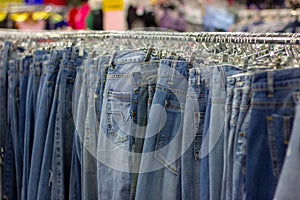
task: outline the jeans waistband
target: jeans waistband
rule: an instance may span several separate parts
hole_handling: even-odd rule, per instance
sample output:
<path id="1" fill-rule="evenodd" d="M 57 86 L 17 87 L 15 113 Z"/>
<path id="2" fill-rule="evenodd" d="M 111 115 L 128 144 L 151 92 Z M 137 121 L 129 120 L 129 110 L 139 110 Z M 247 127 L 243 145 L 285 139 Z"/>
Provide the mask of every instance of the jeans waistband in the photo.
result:
<path id="1" fill-rule="evenodd" d="M 143 63 L 140 65 L 141 73 L 141 82 L 144 83 L 148 83 L 148 77 L 155 76 L 157 76 L 158 72 L 159 65 L 159 61 L 151 61 L 149 62 Z"/>
<path id="2" fill-rule="evenodd" d="M 50 53 L 49 64 L 47 70 L 51 72 L 54 72 L 58 70 L 60 61 L 62 60 L 62 56 L 63 52 L 62 50 L 52 50 Z"/>
<path id="3" fill-rule="evenodd" d="M 29 71 L 29 67 L 32 62 L 32 56 L 30 55 L 26 55 L 28 56 L 24 56 L 20 61 L 19 67 L 20 69 L 19 68 L 20 73 L 28 73 Z"/>
<path id="4" fill-rule="evenodd" d="M 107 56 L 102 56 L 98 57 L 97 70 L 99 72 L 103 71 L 103 70 L 106 66 L 107 68 L 110 60 L 110 56 L 105 55 Z"/>
<path id="5" fill-rule="evenodd" d="M 253 91 L 258 90 L 260 91 L 278 89 L 278 90 L 283 89 L 298 87 L 299 87 L 300 83 L 300 68 L 289 68 L 291 69 L 272 70 L 268 70 L 263 72 L 255 73 L 253 74 L 252 79 L 252 89 Z"/>
<path id="6" fill-rule="evenodd" d="M 87 54 L 88 53 L 84 52 L 82 53 L 84 54 L 80 55 L 80 51 L 79 48 L 75 47 L 67 47 L 69 48 L 65 48 L 65 50 L 63 52 L 63 57 L 62 62 L 60 67 L 61 69 L 64 68 L 75 69 L 81 65 L 83 61 Z"/>
<path id="7" fill-rule="evenodd" d="M 146 53 L 142 50 L 126 50 L 122 51 L 115 51 L 111 57 L 110 61 L 110 65 L 115 65 L 131 63 L 139 63 L 144 61 L 146 56 Z"/>

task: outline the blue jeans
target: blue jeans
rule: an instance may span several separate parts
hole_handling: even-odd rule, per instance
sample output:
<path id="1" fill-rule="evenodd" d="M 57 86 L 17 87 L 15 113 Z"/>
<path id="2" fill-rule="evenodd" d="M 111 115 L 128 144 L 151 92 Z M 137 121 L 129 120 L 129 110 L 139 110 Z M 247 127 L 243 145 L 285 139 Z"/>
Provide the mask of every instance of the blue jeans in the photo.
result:
<path id="1" fill-rule="evenodd" d="M 51 171 L 52 175 L 50 179 L 51 184 L 51 197 L 54 199 L 69 199 L 69 195 L 70 177 L 73 143 L 75 127 L 73 118 L 72 107 L 72 99 L 73 91 L 76 75 L 76 69 L 81 66 L 86 55 L 84 52 L 83 56 L 79 56 L 79 50 L 75 47 L 68 47 L 63 52 L 63 57 L 57 79 L 54 98 L 55 98 L 52 107 L 51 115 L 56 113 L 55 117 L 50 116 L 51 121 L 53 118 L 54 124 L 48 124 L 48 132 L 54 136 L 53 147 Z"/>
<path id="2" fill-rule="evenodd" d="M 7 124 L 7 76 L 9 64 L 9 55 L 11 43 L 9 42 L 5 42 L 1 53 L 0 74 L 0 114 L 0 138 L 1 158 L 1 187 L 0 192 L 2 198 L 2 194 L 8 195 L 10 197 L 16 193 L 13 190 L 10 196 L 5 191 L 4 185 L 8 184 L 8 183 L 9 179 L 6 184 L 5 177 L 12 177 L 12 174 L 10 174 L 10 171 L 13 167 L 13 163 L 10 161 L 14 160 L 12 152 L 11 148 L 8 154 L 7 154 L 5 149 Z M 7 164 L 7 169 L 4 169 L 4 162 L 6 166 Z M 6 157 L 7 161 L 4 161 L 5 160 Z"/>
<path id="3" fill-rule="evenodd" d="M 232 186 L 226 184 L 230 182 L 228 180 L 232 178 L 228 175 L 227 174 L 229 166 L 228 166 L 230 163 L 227 157 L 228 149 L 229 134 L 230 128 L 230 120 L 232 109 L 232 105 L 234 90 L 235 83 L 235 79 L 233 78 L 228 77 L 226 81 L 226 96 L 225 111 L 225 115 L 224 134 L 224 150 L 223 154 L 224 164 L 223 169 L 222 188 L 221 199 L 225 199 L 226 197 L 226 193 L 231 189 L 227 188 Z"/>
<path id="4" fill-rule="evenodd" d="M 148 103 L 148 101 L 153 99 L 155 89 L 157 80 L 159 61 L 152 60 L 154 61 L 145 62 L 140 65 L 141 72 L 137 72 L 133 74 L 134 82 L 140 86 L 136 92 L 133 91 L 133 95 L 137 95 L 137 101 L 136 108 L 131 110 L 136 110 L 136 114 L 133 119 L 137 126 L 134 134 L 135 138 L 134 139 L 134 143 L 132 147 L 132 152 L 137 153 L 138 156 L 132 158 L 132 165 L 131 184 L 131 190 L 130 199 L 135 199 L 137 183 L 138 182 L 139 170 L 141 159 L 144 141 L 147 125 L 148 119 L 148 115 L 150 108 L 152 101 Z"/>
<path id="5" fill-rule="evenodd" d="M 293 124 L 295 112 L 295 106 L 293 94 L 299 92 L 300 76 L 300 68 L 294 68 L 292 69 L 278 70 L 261 72 L 253 75 L 252 88 L 252 96 L 250 110 L 249 128 L 246 134 L 247 147 L 246 154 L 246 199 L 265 199 L 263 200 L 273 199 L 275 191 L 282 167 Z"/>
<path id="6" fill-rule="evenodd" d="M 88 96 L 87 97 L 88 101 L 87 102 L 87 109 L 84 133 L 83 138 L 83 142 L 82 157 L 83 155 L 82 164 L 82 199 L 97 199 L 97 172 L 96 168 L 97 164 L 96 155 L 96 148 L 98 136 L 99 128 L 99 122 L 97 118 L 96 108 L 95 103 L 95 90 L 97 83 L 97 59 L 90 59 L 88 64 L 89 69 L 87 91 Z"/>
<path id="7" fill-rule="evenodd" d="M 77 132 L 77 128 L 75 128 L 74 134 L 73 145 L 71 169 L 70 184 L 69 199 L 72 200 L 78 200 L 82 199 L 81 186 L 81 163 L 79 155 L 77 153 L 77 149 L 76 147 L 80 144 L 75 144 L 78 142 L 76 141 L 81 142 L 77 137 L 78 136 Z M 72 101 L 73 107 L 73 114 L 75 125 L 77 120 L 77 116 L 78 104 L 81 90 L 81 86 L 83 82 L 84 68 L 84 66 L 77 68 L 75 84 L 74 89 L 74 96 Z"/>
<path id="8" fill-rule="evenodd" d="M 180 170 L 181 172 L 181 160 L 179 159 L 182 154 L 181 150 L 182 142 L 183 120 L 187 88 L 188 86 L 188 74 L 187 70 L 188 66 L 188 61 L 172 59 L 161 59 L 158 74 L 158 80 L 150 111 L 144 144 L 140 168 L 136 193 L 136 199 L 153 199 L 153 196 L 148 194 L 154 194 L 156 199 L 181 199 L 180 189 L 181 185 Z"/>
<path id="9" fill-rule="evenodd" d="M 237 87 L 241 87 L 242 91 L 241 102 L 239 110 L 239 113 L 236 126 L 236 131 L 234 140 L 233 163 L 233 167 L 232 175 L 233 182 L 232 189 L 232 199 L 238 200 L 244 198 L 245 192 L 245 171 L 246 165 L 245 167 L 246 151 L 246 141 L 245 136 L 249 127 L 249 112 L 250 102 L 251 96 L 250 98 L 252 76 L 241 77 L 241 79 L 236 81 Z"/>
<path id="10" fill-rule="evenodd" d="M 207 84 L 209 81 L 209 76 L 210 72 L 205 68 L 201 68 L 194 63 L 193 68 L 189 69 L 189 82 L 188 91 L 186 99 L 185 112 L 184 118 L 183 133 L 183 141 L 182 150 L 184 153 L 181 158 L 181 169 L 182 199 L 200 199 L 200 171 L 201 149 L 203 136 L 204 126 L 206 116 L 207 98 L 207 93 L 208 89 Z"/>
<path id="11" fill-rule="evenodd" d="M 294 100 L 296 107 L 295 113 L 296 112 L 292 130 L 291 137 L 288 147 L 284 163 L 280 177 L 277 187 L 274 199 L 279 200 L 287 200 L 298 199 L 300 195 L 299 187 L 300 175 L 298 172 L 300 165 L 299 147 L 300 135 L 299 133 L 300 129 L 300 123 L 299 125 L 300 117 L 300 93 L 298 92 L 293 94 Z"/>
<path id="12" fill-rule="evenodd" d="M 21 160 L 23 161 L 24 159 L 24 138 L 25 126 L 26 106 L 26 97 L 28 84 L 29 74 L 29 68 L 32 63 L 32 57 L 31 55 L 27 55 L 21 59 L 19 66 L 20 91 L 20 101 L 19 120 L 19 138 L 22 138 L 19 140 L 20 146 L 19 144 L 19 149 L 21 156 Z M 22 162 L 22 165 L 23 167 L 23 163 Z"/>
<path id="13" fill-rule="evenodd" d="M 8 117 L 7 135 L 8 137 L 12 137 L 12 145 L 14 154 L 15 162 L 14 160 L 15 165 L 16 185 L 17 193 L 17 197 L 20 198 L 22 181 L 22 162 L 21 155 L 19 149 L 19 140 L 23 139 L 19 137 L 19 101 L 20 97 L 19 90 L 20 84 L 18 72 L 19 70 L 19 63 L 17 59 L 13 59 L 15 60 L 10 60 L 9 64 L 8 87 L 8 113 L 7 117 Z"/>
<path id="14" fill-rule="evenodd" d="M 225 111 L 226 95 L 226 77 L 242 72 L 239 69 L 229 65 L 215 67 L 213 74 L 212 81 L 212 86 L 211 90 L 212 94 L 211 115 L 209 133 L 209 147 L 211 151 L 209 153 L 209 169 L 210 191 L 210 200 L 220 200 L 222 191 L 223 166 L 223 160 L 224 128 Z"/>
<path id="15" fill-rule="evenodd" d="M 130 161 L 131 141 L 133 133 L 132 122 L 132 114 L 131 110 L 132 102 L 137 101 L 130 99 L 132 88 L 135 88 L 132 82 L 132 73 L 140 71 L 140 63 L 144 61 L 146 56 L 145 52 L 138 50 L 127 50 L 125 51 L 117 51 L 112 55 L 108 71 L 103 98 L 103 104 L 101 114 L 99 136 L 97 148 L 97 170 L 98 192 L 98 199 L 129 199 L 130 197 L 131 184 L 130 177 Z"/>
<path id="16" fill-rule="evenodd" d="M 229 118 L 227 136 L 224 141 L 226 144 L 224 142 L 224 147 L 226 146 L 226 150 L 225 147 L 224 150 L 226 153 L 224 159 L 224 166 L 226 166 L 226 170 L 224 175 L 223 173 L 223 182 L 225 176 L 225 182 L 226 180 L 225 188 L 226 186 L 225 198 L 229 200 L 232 199 L 232 193 L 233 187 L 232 189 L 233 179 L 233 160 L 234 158 L 235 146 L 236 130 L 237 122 L 240 110 L 240 107 L 242 99 L 242 88 L 243 80 L 239 81 L 239 77 L 235 78 L 233 78 L 234 83 L 233 84 L 233 88 L 231 84 L 229 83 L 226 88 L 228 92 L 229 88 L 233 89 L 233 90 L 232 103 L 230 111 Z"/>
<path id="17" fill-rule="evenodd" d="M 49 60 L 46 61 L 46 68 L 44 73 L 43 71 L 44 76 L 41 77 L 40 86 L 40 90 L 38 106 L 36 114 L 36 119 L 32 151 L 31 168 L 30 167 L 29 188 L 28 199 L 33 199 L 38 197 L 38 192 L 44 195 L 49 194 L 49 190 L 47 190 L 49 184 L 47 180 L 45 184 L 44 176 L 49 177 L 49 172 L 43 170 L 42 163 L 44 157 L 45 159 L 44 149 L 48 147 L 45 141 L 47 136 L 47 131 L 52 104 L 56 80 L 59 67 L 59 63 L 62 58 L 62 51 L 52 50 L 50 54 Z"/>
<path id="18" fill-rule="evenodd" d="M 30 66 L 30 70 L 27 90 L 26 99 L 26 111 L 25 122 L 24 145 L 24 153 L 23 168 L 22 187 L 21 198 L 25 200 L 27 196 L 29 188 L 29 178 L 31 161 L 32 149 L 34 133 L 34 128 L 36 116 L 36 109 L 38 92 L 40 84 L 40 79 L 42 72 L 42 67 L 43 55 L 47 52 L 38 50 L 34 52 L 33 60 L 33 64 Z"/>

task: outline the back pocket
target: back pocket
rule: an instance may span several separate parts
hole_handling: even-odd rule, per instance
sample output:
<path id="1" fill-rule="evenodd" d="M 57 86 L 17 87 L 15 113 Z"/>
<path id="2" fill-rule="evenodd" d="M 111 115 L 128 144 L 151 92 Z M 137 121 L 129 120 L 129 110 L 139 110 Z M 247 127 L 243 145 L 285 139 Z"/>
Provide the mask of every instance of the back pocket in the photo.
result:
<path id="1" fill-rule="evenodd" d="M 280 173 L 282 168 L 285 156 L 287 147 L 289 141 L 293 123 L 295 117 L 291 116 L 287 116 L 273 115 L 267 117 L 267 122 L 268 136 L 270 153 L 272 162 L 273 172 L 274 176 L 278 178 L 279 178 Z"/>
<path id="2" fill-rule="evenodd" d="M 109 91 L 108 93 L 107 108 L 107 120 L 108 136 L 114 144 L 115 143 L 123 143 L 129 140 L 129 136 L 131 132 L 130 101 L 130 92 L 123 92 Z"/>

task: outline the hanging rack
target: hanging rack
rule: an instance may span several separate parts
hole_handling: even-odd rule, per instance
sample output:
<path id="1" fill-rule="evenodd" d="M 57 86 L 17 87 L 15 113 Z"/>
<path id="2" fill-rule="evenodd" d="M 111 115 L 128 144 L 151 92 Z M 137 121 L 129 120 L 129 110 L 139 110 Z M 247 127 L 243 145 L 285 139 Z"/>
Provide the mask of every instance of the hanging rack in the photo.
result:
<path id="1" fill-rule="evenodd" d="M 43 42 L 60 40 L 67 39 L 65 40 L 80 39 L 88 41 L 92 39 L 123 39 L 144 40 L 175 41 L 203 43 L 224 43 L 247 44 L 278 44 L 295 45 L 300 44 L 300 34 L 278 33 L 253 33 L 231 32 L 222 33 L 218 32 L 189 32 L 185 33 L 171 32 L 160 32 L 138 31 L 69 31 L 63 31 L 27 32 L 21 32 L 8 30 L 6 31 L 0 30 L 0 40 L 6 41 L 7 40 L 33 40 L 37 42 Z"/>

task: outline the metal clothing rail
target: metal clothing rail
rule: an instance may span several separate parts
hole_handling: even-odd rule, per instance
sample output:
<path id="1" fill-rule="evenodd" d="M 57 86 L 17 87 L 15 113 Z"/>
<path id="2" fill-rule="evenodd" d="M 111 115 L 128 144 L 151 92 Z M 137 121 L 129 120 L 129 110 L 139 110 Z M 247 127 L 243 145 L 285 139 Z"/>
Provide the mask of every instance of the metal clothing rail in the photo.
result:
<path id="1" fill-rule="evenodd" d="M 300 45 L 300 34 L 278 33 L 255 33 L 233 32 L 188 32 L 184 33 L 174 32 L 136 31 L 53 31 L 31 32 L 23 32 L 8 30 L 0 30 L 0 40 L 5 41 L 9 40 L 13 41 L 24 40 L 30 41 L 31 40 L 38 42 L 47 42 L 63 40 L 73 40 L 90 41 L 93 39 L 125 39 L 154 41 L 174 41 L 183 42 L 208 43 L 224 43 L 247 44 L 275 44 Z"/>

